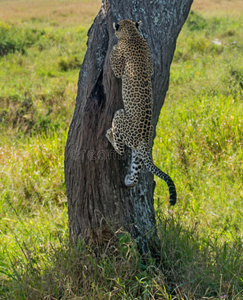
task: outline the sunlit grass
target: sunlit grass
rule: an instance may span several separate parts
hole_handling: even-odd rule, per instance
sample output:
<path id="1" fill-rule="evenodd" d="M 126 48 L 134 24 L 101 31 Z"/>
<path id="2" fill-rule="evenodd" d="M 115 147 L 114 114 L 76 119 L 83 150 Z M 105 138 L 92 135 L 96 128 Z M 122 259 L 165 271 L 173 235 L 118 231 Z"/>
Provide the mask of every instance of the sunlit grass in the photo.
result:
<path id="1" fill-rule="evenodd" d="M 192 5 L 192 9 L 198 11 L 199 11 L 207 16 L 226 16 L 230 15 L 235 16 L 241 16 L 243 12 L 243 2 L 240 0 L 233 0 L 229 1 L 225 0 L 214 1 L 208 0 L 194 0 Z"/>
<path id="2" fill-rule="evenodd" d="M 97 0 L 87 0 L 77 1 L 79 0 L 70 1 L 66 0 L 62 1 L 57 0 L 53 1 L 44 0 L 40 1 L 40 0 L 35 1 L 31 0 L 12 0 L 10 1 L 6 0 L 0 2 L 0 19 L 6 21 L 14 23 L 25 22 L 32 24 L 39 28 L 50 26 L 59 27 L 60 25 L 66 27 L 72 27 L 76 25 L 76 24 L 80 25 L 81 24 L 86 26 L 91 24 L 94 18 L 98 12 L 101 6 L 101 1 Z"/>
<path id="3" fill-rule="evenodd" d="M 203 236 L 208 235 L 220 238 L 222 242 L 234 241 L 236 236 L 242 240 L 243 215 L 240 208 L 242 204 L 243 150 L 242 144 L 243 128 L 242 124 L 243 120 L 242 112 L 243 108 L 241 101 L 237 103 L 230 97 L 212 97 L 203 95 L 197 98 L 191 98 L 189 103 L 184 100 L 178 107 L 173 107 L 176 102 L 166 103 L 162 111 L 154 147 L 154 157 L 157 164 L 171 174 L 177 184 L 179 193 L 176 213 L 181 215 L 181 221 L 190 226 L 196 222 L 199 230 Z M 163 198 L 166 193 L 166 188 L 162 182 L 156 179 L 157 183 L 156 197 Z M 173 108 L 173 115 L 170 114 Z"/>

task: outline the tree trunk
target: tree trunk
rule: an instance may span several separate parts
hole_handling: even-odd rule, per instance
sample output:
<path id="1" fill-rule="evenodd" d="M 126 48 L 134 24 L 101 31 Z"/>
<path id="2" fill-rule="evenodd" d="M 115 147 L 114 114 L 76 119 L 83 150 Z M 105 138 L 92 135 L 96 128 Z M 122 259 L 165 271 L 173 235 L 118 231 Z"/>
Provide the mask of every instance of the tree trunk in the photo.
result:
<path id="1" fill-rule="evenodd" d="M 170 66 L 173 57 L 177 37 L 187 17 L 193 0 L 180 0 L 176 1 L 156 0 L 152 1 L 142 0 L 121 1 L 117 0 L 103 0 L 101 9 L 88 33 L 87 51 L 79 74 L 78 89 L 75 109 L 68 135 L 65 152 L 65 176 L 68 206 L 70 237 L 76 241 L 82 239 L 89 241 L 102 243 L 110 239 L 117 230 L 122 228 L 131 234 L 133 238 L 137 240 L 140 251 L 145 252 L 151 249 L 157 237 L 153 195 L 155 184 L 152 176 L 144 167 L 140 174 L 139 183 L 133 188 L 129 189 L 124 185 L 124 180 L 130 165 L 131 151 L 127 148 L 127 154 L 123 157 L 119 156 L 105 137 L 106 132 L 111 126 L 112 119 L 116 111 L 123 107 L 121 91 L 121 80 L 116 78 L 110 67 L 109 55 L 112 47 L 116 41 L 112 24 L 123 19 L 128 19 L 142 22 L 140 31 L 148 43 L 153 57 L 154 69 L 152 80 L 154 104 L 153 109 L 153 124 L 155 129 L 168 87 Z"/>

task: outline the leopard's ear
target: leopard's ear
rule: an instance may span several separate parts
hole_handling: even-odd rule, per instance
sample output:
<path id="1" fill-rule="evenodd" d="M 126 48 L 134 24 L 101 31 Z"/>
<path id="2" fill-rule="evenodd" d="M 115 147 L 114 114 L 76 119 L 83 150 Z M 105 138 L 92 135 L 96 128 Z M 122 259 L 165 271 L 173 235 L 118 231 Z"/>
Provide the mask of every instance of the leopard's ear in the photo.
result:
<path id="1" fill-rule="evenodd" d="M 113 25 L 114 30 L 118 31 L 118 30 L 120 26 L 119 24 L 114 22 Z"/>
<path id="2" fill-rule="evenodd" d="M 135 23 L 135 24 L 137 28 L 137 29 L 141 26 L 142 22 L 141 20 Z"/>

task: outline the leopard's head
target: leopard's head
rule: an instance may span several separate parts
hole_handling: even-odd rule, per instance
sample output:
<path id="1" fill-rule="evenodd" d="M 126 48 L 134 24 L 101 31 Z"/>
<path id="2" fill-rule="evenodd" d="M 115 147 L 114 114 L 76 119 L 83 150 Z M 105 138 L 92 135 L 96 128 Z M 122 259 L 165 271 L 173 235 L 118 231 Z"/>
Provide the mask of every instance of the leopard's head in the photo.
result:
<path id="1" fill-rule="evenodd" d="M 118 39 L 123 38 L 124 38 L 135 35 L 139 34 L 138 28 L 140 27 L 141 23 L 141 21 L 137 22 L 134 22 L 130 20 L 122 20 L 118 23 L 113 22 L 115 23 L 113 23 L 114 30 L 115 28 L 115 33 L 118 38 Z"/>

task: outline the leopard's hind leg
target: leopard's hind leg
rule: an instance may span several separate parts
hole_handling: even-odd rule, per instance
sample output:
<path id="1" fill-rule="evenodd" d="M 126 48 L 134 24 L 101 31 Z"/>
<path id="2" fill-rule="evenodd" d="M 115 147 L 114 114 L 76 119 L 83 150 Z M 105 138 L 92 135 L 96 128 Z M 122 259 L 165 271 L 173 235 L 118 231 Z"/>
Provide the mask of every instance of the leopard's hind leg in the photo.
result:
<path id="1" fill-rule="evenodd" d="M 123 155 L 125 151 L 125 145 L 123 137 L 124 117 L 124 111 L 125 110 L 121 109 L 117 111 L 116 112 L 112 121 L 112 128 L 108 129 L 106 133 L 106 136 L 118 154 Z"/>
<path id="2" fill-rule="evenodd" d="M 132 157 L 131 168 L 130 172 L 126 175 L 125 180 L 125 185 L 130 188 L 136 185 L 138 181 L 139 176 L 143 163 L 142 159 L 137 151 L 138 150 L 133 149 L 132 152 Z"/>

